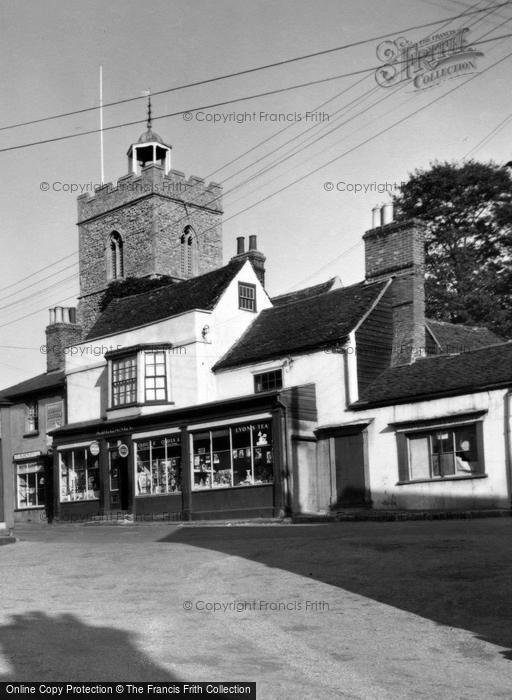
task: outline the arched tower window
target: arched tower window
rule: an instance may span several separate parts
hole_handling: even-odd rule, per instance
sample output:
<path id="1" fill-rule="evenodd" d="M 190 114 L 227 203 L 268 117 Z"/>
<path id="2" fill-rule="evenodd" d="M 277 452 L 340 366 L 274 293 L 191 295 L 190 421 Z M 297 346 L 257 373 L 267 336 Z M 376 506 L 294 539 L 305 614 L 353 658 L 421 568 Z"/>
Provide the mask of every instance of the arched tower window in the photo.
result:
<path id="1" fill-rule="evenodd" d="M 119 233 L 114 231 L 110 236 L 109 248 L 110 266 L 110 279 L 116 279 L 124 277 L 123 243 L 122 239 Z"/>
<path id="2" fill-rule="evenodd" d="M 197 241 L 195 233 L 193 229 L 190 225 L 187 225 L 184 230 L 180 238 L 180 261 L 181 273 L 183 277 L 189 278 L 197 274 Z"/>

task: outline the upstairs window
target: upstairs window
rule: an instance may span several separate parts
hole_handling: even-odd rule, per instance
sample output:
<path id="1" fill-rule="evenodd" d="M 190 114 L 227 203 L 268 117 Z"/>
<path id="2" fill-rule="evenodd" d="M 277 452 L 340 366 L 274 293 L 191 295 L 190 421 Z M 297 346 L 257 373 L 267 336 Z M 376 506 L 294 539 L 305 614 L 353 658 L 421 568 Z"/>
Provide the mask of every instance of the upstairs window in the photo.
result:
<path id="1" fill-rule="evenodd" d="M 256 312 L 256 286 L 252 284 L 239 282 L 238 288 L 239 292 L 239 308 L 245 310 Z"/>
<path id="2" fill-rule="evenodd" d="M 39 429 L 38 401 L 31 401 L 26 406 L 25 421 L 25 425 L 26 433 L 37 433 Z"/>
<path id="3" fill-rule="evenodd" d="M 137 390 L 137 364 L 136 355 L 135 355 L 112 360 L 112 407 L 120 406 L 136 402 Z"/>
<path id="4" fill-rule="evenodd" d="M 124 277 L 123 241 L 119 233 L 113 232 L 110 237 L 110 275 L 111 279 L 116 279 Z"/>
<path id="5" fill-rule="evenodd" d="M 166 382 L 166 359 L 165 352 L 163 351 L 149 352 L 145 353 L 145 402 L 162 401 L 166 401 L 167 397 Z"/>
<path id="6" fill-rule="evenodd" d="M 259 393 L 269 391 L 280 389 L 283 387 L 282 369 L 275 370 L 254 375 L 254 387 L 255 393 Z"/>

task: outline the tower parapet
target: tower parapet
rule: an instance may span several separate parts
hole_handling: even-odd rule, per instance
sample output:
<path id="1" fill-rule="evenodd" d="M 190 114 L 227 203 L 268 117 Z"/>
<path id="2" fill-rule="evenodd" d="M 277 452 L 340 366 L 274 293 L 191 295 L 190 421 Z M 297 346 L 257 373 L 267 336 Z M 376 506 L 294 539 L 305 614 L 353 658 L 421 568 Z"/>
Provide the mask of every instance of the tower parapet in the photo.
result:
<path id="1" fill-rule="evenodd" d="M 116 184 L 108 183 L 96 189 L 94 194 L 84 193 L 78 197 L 78 224 L 101 215 L 117 207 L 126 205 L 137 200 L 150 195 L 157 195 L 170 198 L 191 206 L 198 206 L 215 212 L 222 213 L 222 186 L 214 182 L 206 183 L 204 179 L 192 175 L 187 179 L 183 172 L 176 170 L 172 170 L 165 176 L 162 166 L 152 163 L 143 167 L 140 175 L 130 173 L 119 178 Z"/>

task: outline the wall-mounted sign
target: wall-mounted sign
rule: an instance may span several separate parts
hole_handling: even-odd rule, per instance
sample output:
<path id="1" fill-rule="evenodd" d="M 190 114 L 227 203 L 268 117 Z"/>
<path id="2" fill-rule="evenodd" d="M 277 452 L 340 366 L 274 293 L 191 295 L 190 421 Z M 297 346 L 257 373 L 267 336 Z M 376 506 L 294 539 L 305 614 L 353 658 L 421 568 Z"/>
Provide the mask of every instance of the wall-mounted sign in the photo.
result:
<path id="1" fill-rule="evenodd" d="M 48 431 L 49 430 L 60 427 L 64 424 L 64 408 L 63 401 L 58 401 L 56 402 L 48 403 L 46 408 L 47 414 L 47 423 L 46 427 Z"/>
<path id="2" fill-rule="evenodd" d="M 129 449 L 127 445 L 125 444 L 121 444 L 118 448 L 118 452 L 120 457 L 125 458 L 129 455 Z"/>
<path id="3" fill-rule="evenodd" d="M 34 451 L 21 453 L 17 453 L 13 455 L 13 460 L 15 461 L 19 461 L 27 459 L 33 459 L 33 458 L 42 456 L 42 452 L 40 450 L 38 451 Z"/>
<path id="4" fill-rule="evenodd" d="M 95 456 L 99 455 L 100 451 L 100 447 L 99 442 L 95 441 L 90 444 L 89 449 L 91 455 Z"/>

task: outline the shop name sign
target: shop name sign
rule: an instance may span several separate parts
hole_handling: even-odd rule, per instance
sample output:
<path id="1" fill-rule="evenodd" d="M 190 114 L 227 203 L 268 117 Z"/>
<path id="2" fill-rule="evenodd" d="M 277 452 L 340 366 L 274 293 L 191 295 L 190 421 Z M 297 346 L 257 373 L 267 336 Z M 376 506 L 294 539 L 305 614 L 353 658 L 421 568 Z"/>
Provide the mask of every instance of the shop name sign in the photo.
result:
<path id="1" fill-rule="evenodd" d="M 411 82 L 416 90 L 420 90 L 437 85 L 444 80 L 470 74 L 477 70 L 476 59 L 484 54 L 468 45 L 466 35 L 470 30 L 466 27 L 437 34 L 413 43 L 404 37 L 400 37 L 394 40 L 386 40 L 377 46 L 377 58 L 385 64 L 375 71 L 376 82 L 383 87 L 391 87 L 403 82 Z"/>
<path id="2" fill-rule="evenodd" d="M 28 459 L 30 459 L 42 456 L 42 452 L 40 451 L 33 451 L 31 452 L 17 453 L 13 455 L 13 460 L 18 461 Z"/>

